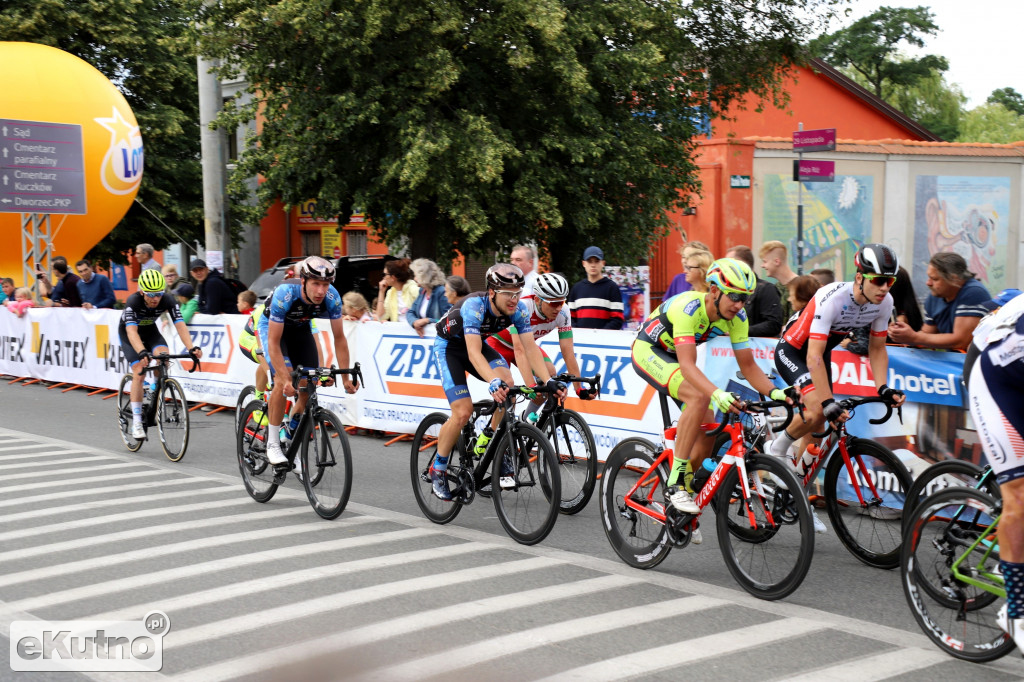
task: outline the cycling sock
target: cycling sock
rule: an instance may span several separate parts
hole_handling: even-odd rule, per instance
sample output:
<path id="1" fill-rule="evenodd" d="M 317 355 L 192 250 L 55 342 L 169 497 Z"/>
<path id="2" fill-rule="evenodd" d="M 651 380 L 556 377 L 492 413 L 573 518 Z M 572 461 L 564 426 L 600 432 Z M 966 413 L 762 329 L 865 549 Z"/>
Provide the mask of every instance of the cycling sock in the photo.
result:
<path id="1" fill-rule="evenodd" d="M 687 473 L 692 479 L 692 467 L 689 459 L 684 459 L 677 457 L 673 457 L 673 466 L 668 483 L 669 486 L 674 486 L 678 484 L 680 475 L 683 475 L 684 486 L 687 478 Z"/>
<path id="2" fill-rule="evenodd" d="M 785 429 L 772 441 L 770 454 L 778 458 L 787 457 L 789 449 L 795 442 L 795 440 Z"/>
<path id="3" fill-rule="evenodd" d="M 449 457 L 437 454 L 434 459 L 433 468 L 438 471 L 445 471 L 447 468 Z"/>
<path id="4" fill-rule="evenodd" d="M 141 423 L 142 421 L 142 403 L 133 401 L 131 404 L 133 419 L 134 422 Z"/>
<path id="5" fill-rule="evenodd" d="M 269 444 L 276 444 L 280 445 L 280 424 L 270 424 L 268 427 L 268 432 Z"/>
<path id="6" fill-rule="evenodd" d="M 301 418 L 301 414 L 294 416 L 292 416 L 289 422 L 289 432 L 294 434 L 298 426 L 299 422 Z"/>
<path id="7" fill-rule="evenodd" d="M 264 397 L 265 393 L 262 391 L 254 391 L 254 399 L 258 401 L 262 401 Z"/>
<path id="8" fill-rule="evenodd" d="M 1000 560 L 1000 566 L 1004 579 L 1007 598 L 1007 616 L 1012 619 L 1024 617 L 1024 563 L 1016 563 Z"/>

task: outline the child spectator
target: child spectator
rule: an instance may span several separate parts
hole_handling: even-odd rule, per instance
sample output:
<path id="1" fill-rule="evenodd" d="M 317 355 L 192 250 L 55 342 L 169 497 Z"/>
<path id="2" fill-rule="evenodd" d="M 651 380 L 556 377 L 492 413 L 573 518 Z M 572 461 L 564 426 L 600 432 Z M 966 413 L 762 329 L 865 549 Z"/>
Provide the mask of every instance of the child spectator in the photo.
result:
<path id="1" fill-rule="evenodd" d="M 238 294 L 237 299 L 237 308 L 239 313 L 248 315 L 254 310 L 257 299 L 255 291 L 247 290 Z"/>
<path id="2" fill-rule="evenodd" d="M 360 322 L 373 321 L 374 317 L 370 314 L 369 305 L 363 295 L 356 291 L 350 291 L 342 296 L 343 320 L 347 320 Z"/>
<path id="3" fill-rule="evenodd" d="M 14 290 L 14 299 L 6 301 L 6 305 L 8 309 L 19 317 L 22 317 L 27 309 L 35 306 L 35 302 L 31 298 L 31 290 L 25 287 L 21 287 Z"/>
<path id="4" fill-rule="evenodd" d="M 194 289 L 192 285 L 186 282 L 179 284 L 175 293 L 175 297 L 179 304 L 183 320 L 186 324 L 190 323 L 194 315 L 198 310 L 198 300 L 194 298 Z"/>

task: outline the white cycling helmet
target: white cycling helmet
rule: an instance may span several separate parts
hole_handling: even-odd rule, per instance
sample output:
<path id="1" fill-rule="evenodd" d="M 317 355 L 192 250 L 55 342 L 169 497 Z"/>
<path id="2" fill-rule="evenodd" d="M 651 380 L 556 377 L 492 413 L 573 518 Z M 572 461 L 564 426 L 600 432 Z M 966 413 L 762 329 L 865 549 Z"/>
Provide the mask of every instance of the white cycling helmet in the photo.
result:
<path id="1" fill-rule="evenodd" d="M 546 301 L 558 300 L 562 300 L 566 299 L 569 290 L 567 281 L 562 276 L 552 273 L 545 273 L 538 276 L 533 286 L 533 292 L 536 297 Z"/>

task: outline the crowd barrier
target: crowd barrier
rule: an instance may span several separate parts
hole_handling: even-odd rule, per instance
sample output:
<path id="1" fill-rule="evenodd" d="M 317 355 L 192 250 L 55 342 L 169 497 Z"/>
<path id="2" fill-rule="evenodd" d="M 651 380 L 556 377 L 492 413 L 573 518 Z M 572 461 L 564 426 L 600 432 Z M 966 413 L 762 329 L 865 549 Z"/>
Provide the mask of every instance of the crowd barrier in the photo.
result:
<path id="1" fill-rule="evenodd" d="M 344 323 L 351 359 L 361 363 L 366 385 L 353 397 L 334 387 L 320 390 L 321 402 L 337 412 L 345 423 L 368 429 L 411 434 L 425 414 L 448 410 L 431 350 L 432 337 L 419 338 L 406 323 Z M 884 408 L 875 404 L 860 408 L 851 423 L 850 432 L 884 442 L 915 469 L 935 460 L 954 456 L 979 462 L 982 456 L 973 427 L 965 410 L 960 380 L 964 354 L 889 347 L 889 385 L 907 392 L 902 425 L 895 417 L 883 425 L 870 425 L 867 418 L 879 416 Z M 31 309 L 22 319 L 0 307 L 0 374 L 114 389 L 128 369 L 118 338 L 119 310 Z M 634 436 L 658 440 L 661 418 L 656 392 L 631 369 L 630 352 L 633 333 L 624 331 L 574 330 L 576 354 L 583 375 L 602 374 L 601 400 L 584 402 L 570 397 L 567 406 L 584 414 L 593 430 L 602 459 L 620 440 Z M 189 375 L 187 360 L 172 369 L 191 400 L 233 407 L 240 389 L 253 382 L 255 367 L 236 346 L 246 318 L 240 315 L 196 315 L 189 327 L 195 342 L 203 348 L 202 371 Z M 832 356 L 836 395 L 873 395 L 874 384 L 868 359 L 837 349 Z M 737 378 L 732 350 L 726 339 L 717 339 L 698 348 L 699 364 L 713 382 L 732 391 L 751 390 Z M 775 340 L 753 339 L 753 350 L 759 366 L 766 370 L 773 368 Z M 564 367 L 555 334 L 539 341 L 561 371 Z M 184 352 L 177 334 L 164 317 L 159 325 L 173 352 Z M 317 334 L 329 365 L 335 360 L 330 330 Z M 471 377 L 470 388 L 474 398 L 486 398 L 486 386 Z"/>

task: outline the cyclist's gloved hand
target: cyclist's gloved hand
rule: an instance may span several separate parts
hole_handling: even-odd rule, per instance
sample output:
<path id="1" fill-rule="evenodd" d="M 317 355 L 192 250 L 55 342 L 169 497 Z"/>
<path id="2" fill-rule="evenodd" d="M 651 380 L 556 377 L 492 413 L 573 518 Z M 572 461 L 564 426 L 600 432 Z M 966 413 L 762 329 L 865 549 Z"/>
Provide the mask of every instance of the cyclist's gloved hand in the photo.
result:
<path id="1" fill-rule="evenodd" d="M 905 395 L 902 391 L 891 388 L 886 384 L 884 384 L 878 388 L 878 395 L 880 396 L 888 401 L 893 401 L 897 396 L 901 397 Z"/>
<path id="2" fill-rule="evenodd" d="M 507 388 L 505 384 L 500 378 L 495 378 L 490 381 L 488 386 L 488 390 L 492 395 L 503 388 Z"/>
<path id="3" fill-rule="evenodd" d="M 798 389 L 794 386 L 790 386 L 782 389 L 777 388 L 773 389 L 769 397 L 771 400 L 780 401 L 785 401 L 787 398 L 792 400 L 793 404 L 800 404 L 801 395 Z"/>
<path id="4" fill-rule="evenodd" d="M 140 360 L 147 360 L 151 358 L 151 354 L 149 350 L 144 348 L 143 350 L 138 352 L 138 356 Z"/>
<path id="5" fill-rule="evenodd" d="M 716 389 L 711 397 L 711 403 L 719 412 L 724 413 L 728 412 L 737 398 L 734 394 L 724 391 L 721 389 Z"/>
<path id="6" fill-rule="evenodd" d="M 822 402 L 823 414 L 825 418 L 828 422 L 834 422 L 845 412 L 844 408 L 833 399 L 835 398 L 830 398 Z"/>
<path id="7" fill-rule="evenodd" d="M 582 384 L 578 384 L 576 387 L 576 392 L 578 396 L 581 400 L 588 400 L 592 399 L 596 396 L 597 392 L 597 388 L 595 387 L 583 388 Z"/>
<path id="8" fill-rule="evenodd" d="M 566 384 L 563 383 L 552 378 L 545 383 L 546 387 L 552 394 L 556 394 L 560 392 L 564 392 L 567 388 Z"/>

